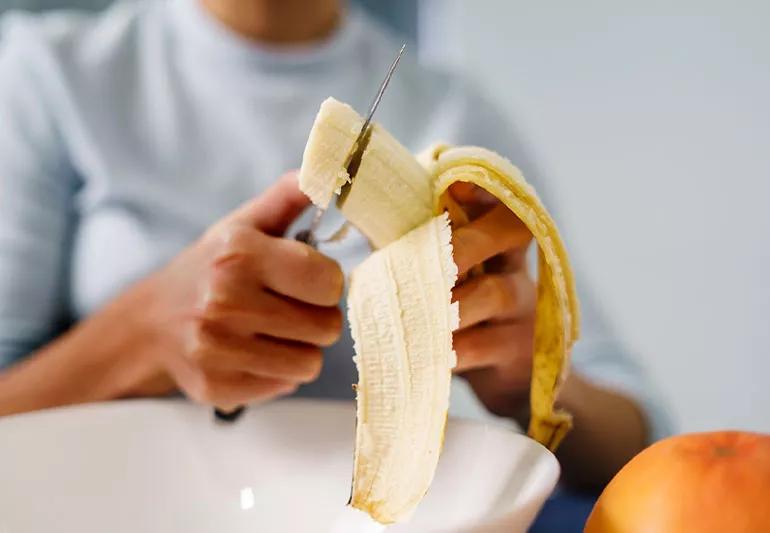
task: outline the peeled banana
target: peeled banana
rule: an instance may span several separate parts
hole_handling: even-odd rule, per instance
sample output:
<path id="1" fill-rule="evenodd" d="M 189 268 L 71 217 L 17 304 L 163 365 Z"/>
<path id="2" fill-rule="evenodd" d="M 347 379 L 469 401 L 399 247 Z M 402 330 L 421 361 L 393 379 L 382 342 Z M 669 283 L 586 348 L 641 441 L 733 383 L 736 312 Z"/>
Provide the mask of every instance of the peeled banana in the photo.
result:
<path id="1" fill-rule="evenodd" d="M 533 233 L 539 247 L 538 292 L 534 346 L 529 436 L 554 450 L 571 426 L 571 416 L 553 407 L 567 369 L 570 350 L 579 333 L 579 312 L 571 267 L 557 228 L 535 193 L 511 162 L 484 148 L 437 145 L 416 158 L 376 122 L 360 147 L 355 143 L 364 120 L 349 106 L 330 97 L 322 103 L 306 145 L 299 177 L 300 187 L 317 206 L 326 208 L 336 194 L 343 193 L 337 204 L 347 219 L 367 237 L 376 251 L 352 272 L 348 294 L 348 315 L 354 340 L 359 381 L 357 385 L 358 417 L 351 505 L 365 511 L 382 524 L 406 520 L 430 486 L 440 452 L 448 405 L 450 377 L 456 359 L 452 347 L 452 332 L 458 325 L 457 305 L 451 303 L 451 291 L 458 273 L 452 259 L 451 234 L 444 210 L 461 212 L 446 193 L 450 185 L 459 181 L 473 183 L 494 195 L 517 215 Z M 356 153 L 361 159 L 352 164 Z"/>
<path id="2" fill-rule="evenodd" d="M 368 257 L 351 275 L 348 302 L 348 313 L 356 355 L 354 359 L 359 373 L 357 388 L 357 428 L 351 506 L 365 511 L 382 523 L 394 522 L 407 515 L 416 507 L 431 483 L 441 449 L 448 405 L 451 375 L 456 359 L 452 346 L 452 332 L 459 325 L 458 303 L 450 303 L 458 269 L 452 260 L 448 217 L 443 213 Z"/>
<path id="3" fill-rule="evenodd" d="M 369 136 L 365 140 L 366 146 L 355 176 L 356 186 L 350 188 L 343 202 L 339 206 L 342 214 L 367 237 L 375 248 L 380 248 L 404 235 L 434 215 L 432 181 L 426 169 L 394 138 L 378 124 L 372 123 Z M 347 169 L 357 148 L 356 139 L 364 121 L 351 107 L 330 97 L 322 103 L 305 148 L 299 179 L 302 191 L 319 207 L 326 208 L 336 193 L 351 180 Z"/>

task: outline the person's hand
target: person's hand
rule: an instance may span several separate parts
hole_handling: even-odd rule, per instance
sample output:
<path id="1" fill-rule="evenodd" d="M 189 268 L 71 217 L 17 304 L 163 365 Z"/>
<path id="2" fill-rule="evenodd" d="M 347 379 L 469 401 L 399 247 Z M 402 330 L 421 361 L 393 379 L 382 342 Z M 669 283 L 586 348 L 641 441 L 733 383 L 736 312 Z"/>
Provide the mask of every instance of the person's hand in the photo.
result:
<path id="1" fill-rule="evenodd" d="M 460 325 L 453 338 L 458 362 L 455 371 L 467 380 L 477 396 L 490 411 L 503 416 L 517 417 L 527 405 L 531 372 L 536 296 L 536 288 L 528 272 L 526 261 L 526 251 L 532 239 L 530 232 L 520 220 L 495 198 L 474 186 L 456 183 L 449 192 L 471 219 L 469 223 L 453 230 L 454 257 L 459 269 L 460 281 L 453 291 L 454 300 L 459 301 Z M 476 269 L 482 264 L 482 271 L 465 276 Z"/>
<path id="2" fill-rule="evenodd" d="M 192 399 L 225 410 L 293 392 L 300 384 L 312 381 L 319 375 L 322 363 L 321 347 L 335 343 L 341 331 L 342 319 L 338 306 L 345 279 L 338 264 L 305 244 L 281 237 L 288 226 L 308 206 L 308 199 L 298 190 L 295 174 L 288 174 L 258 198 L 248 203 L 217 223 L 198 240 L 149 280 L 152 296 L 149 316 L 156 326 L 155 331 L 161 349 L 160 364 L 177 385 Z"/>

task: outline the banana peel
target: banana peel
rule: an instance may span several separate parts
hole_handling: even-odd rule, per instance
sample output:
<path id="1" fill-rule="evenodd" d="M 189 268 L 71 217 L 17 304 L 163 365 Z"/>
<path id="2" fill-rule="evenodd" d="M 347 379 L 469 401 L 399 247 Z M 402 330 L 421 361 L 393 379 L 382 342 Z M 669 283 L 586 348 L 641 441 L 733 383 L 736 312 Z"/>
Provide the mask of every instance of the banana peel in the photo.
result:
<path id="1" fill-rule="evenodd" d="M 571 415 L 554 407 L 560 386 L 566 377 L 572 345 L 579 337 L 580 317 L 573 272 L 562 240 L 555 223 L 531 186 L 524 179 L 520 172 L 511 162 L 492 151 L 477 147 L 446 148 L 433 149 L 435 157 L 428 167 L 434 182 L 434 204 L 436 209 L 441 208 L 441 198 L 452 184 L 458 182 L 473 183 L 496 197 L 521 219 L 532 233 L 538 246 L 538 276 L 536 317 L 530 404 L 531 413 L 528 434 L 554 452 L 571 427 Z"/>
<path id="2" fill-rule="evenodd" d="M 538 293 L 530 399 L 531 413 L 528 435 L 554 451 L 571 427 L 571 415 L 553 407 L 568 370 L 570 349 L 579 336 L 580 318 L 573 274 L 567 253 L 555 223 L 532 188 L 510 161 L 484 148 L 437 145 L 415 157 L 379 124 L 374 123 L 354 176 L 349 166 L 363 119 L 349 106 L 330 97 L 321 106 L 305 149 L 299 179 L 300 187 L 317 206 L 325 207 L 347 182 L 354 180 L 340 208 L 345 217 L 369 239 L 376 251 L 352 272 L 348 296 L 348 314 L 354 340 L 359 381 L 357 387 L 358 417 L 351 504 L 384 524 L 406 520 L 430 486 L 440 452 L 448 406 L 449 384 L 455 357 L 451 347 L 452 332 L 458 325 L 457 305 L 451 303 L 451 290 L 458 274 L 451 258 L 451 237 L 445 210 L 461 223 L 468 221 L 446 192 L 454 182 L 473 183 L 495 196 L 522 220 L 531 231 L 538 245 Z"/>

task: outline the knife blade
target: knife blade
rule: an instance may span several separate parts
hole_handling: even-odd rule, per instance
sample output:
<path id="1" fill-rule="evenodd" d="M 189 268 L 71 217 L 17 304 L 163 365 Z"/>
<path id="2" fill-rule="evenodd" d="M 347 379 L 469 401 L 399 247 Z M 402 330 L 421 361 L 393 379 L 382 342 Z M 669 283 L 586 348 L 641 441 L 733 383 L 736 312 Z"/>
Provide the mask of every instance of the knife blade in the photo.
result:
<path id="1" fill-rule="evenodd" d="M 396 69 L 406 49 L 406 43 L 403 43 L 397 55 L 391 64 L 372 101 L 360 131 L 353 145 L 346 169 L 350 180 L 342 186 L 336 201 L 336 206 L 341 209 L 350 191 L 364 152 L 368 143 L 368 138 L 371 131 L 371 120 L 378 107 Z M 317 232 L 325 210 L 316 206 L 309 228 L 297 233 L 294 238 L 315 248 L 318 244 Z"/>
<path id="2" fill-rule="evenodd" d="M 382 81 L 374 98 L 371 103 L 364 122 L 354 144 L 346 167 L 350 180 L 342 186 L 336 202 L 338 208 L 343 205 L 351 189 L 354 177 L 361 162 L 362 157 L 368 143 L 368 138 L 371 131 L 371 120 L 378 107 L 396 69 L 406 49 L 406 43 L 403 43 L 396 57 L 390 66 L 385 77 Z M 325 210 L 320 208 L 316 207 L 309 227 L 296 233 L 295 240 L 306 243 L 315 249 L 319 243 L 316 234 Z M 231 411 L 227 412 L 215 408 L 214 413 L 217 420 L 228 423 L 237 420 L 243 413 L 246 407 L 240 406 Z M 336 230 L 335 235 L 339 234 L 341 230 Z"/>

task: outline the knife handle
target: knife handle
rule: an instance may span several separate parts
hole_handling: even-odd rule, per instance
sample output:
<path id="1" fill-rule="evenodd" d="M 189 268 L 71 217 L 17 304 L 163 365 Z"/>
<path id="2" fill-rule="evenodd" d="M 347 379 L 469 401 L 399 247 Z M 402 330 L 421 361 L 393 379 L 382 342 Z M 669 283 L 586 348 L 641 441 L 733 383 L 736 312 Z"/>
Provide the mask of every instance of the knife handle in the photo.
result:
<path id="1" fill-rule="evenodd" d="M 230 411 L 224 411 L 217 408 L 214 409 L 214 415 L 217 420 L 224 422 L 230 423 L 235 421 L 242 415 L 245 410 L 245 406 L 239 406 L 234 409 Z"/>

